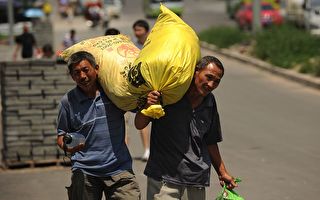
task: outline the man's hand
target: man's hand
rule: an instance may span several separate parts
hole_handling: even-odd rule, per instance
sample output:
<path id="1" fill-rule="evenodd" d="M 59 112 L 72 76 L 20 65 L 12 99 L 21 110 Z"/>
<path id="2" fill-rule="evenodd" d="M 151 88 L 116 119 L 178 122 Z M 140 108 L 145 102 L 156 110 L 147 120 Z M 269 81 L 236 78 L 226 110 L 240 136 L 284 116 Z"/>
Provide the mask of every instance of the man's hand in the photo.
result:
<path id="1" fill-rule="evenodd" d="M 224 174 L 220 176 L 219 177 L 219 181 L 221 186 L 224 186 L 226 184 L 227 189 L 231 189 L 230 190 L 238 186 L 235 182 L 235 181 L 234 177 L 233 177 L 226 173 L 227 174 Z"/>
<path id="2" fill-rule="evenodd" d="M 151 105 L 159 104 L 160 103 L 161 93 L 157 91 L 152 91 L 148 93 L 147 98 L 146 108 L 150 106 Z"/>
<path id="3" fill-rule="evenodd" d="M 150 123 L 151 119 L 151 118 L 141 113 L 141 111 L 140 111 L 136 113 L 135 120 L 134 122 L 135 126 L 138 130 L 142 130 L 144 128 Z M 157 91 L 152 91 L 148 93 L 147 97 L 147 101 L 143 108 L 147 109 L 149 106 L 153 105 L 158 104 L 160 103 L 161 93 Z"/>
<path id="4" fill-rule="evenodd" d="M 80 151 L 84 148 L 85 144 L 84 143 L 80 143 L 80 144 L 72 148 L 67 148 L 66 151 L 72 153 L 72 154 L 78 151 Z"/>
<path id="5" fill-rule="evenodd" d="M 72 148 L 68 148 L 63 145 L 65 145 L 63 140 L 64 136 L 65 135 L 59 135 L 57 138 L 57 143 L 59 147 L 63 150 L 66 150 L 66 152 L 74 153 L 83 149 L 85 145 L 84 143 L 80 143 L 80 144 Z"/>
<path id="6" fill-rule="evenodd" d="M 17 54 L 18 53 L 14 52 L 13 57 L 13 61 L 16 61 L 17 59 Z"/>

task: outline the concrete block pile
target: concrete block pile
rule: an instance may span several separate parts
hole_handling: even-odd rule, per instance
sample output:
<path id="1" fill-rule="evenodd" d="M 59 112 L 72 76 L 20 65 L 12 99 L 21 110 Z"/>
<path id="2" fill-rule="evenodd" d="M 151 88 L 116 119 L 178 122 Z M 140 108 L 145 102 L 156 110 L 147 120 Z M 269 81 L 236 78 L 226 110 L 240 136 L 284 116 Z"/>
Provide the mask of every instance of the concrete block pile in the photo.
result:
<path id="1" fill-rule="evenodd" d="M 56 121 L 58 110 L 58 105 L 62 96 L 69 90 L 74 87 L 74 83 L 68 74 L 67 69 L 65 65 L 57 65 L 54 61 L 44 60 L 33 60 L 35 61 L 12 62 L 0 63 L 1 71 L 2 125 L 2 134 L 3 142 L 2 157 L 6 165 L 8 166 L 25 162 L 50 161 L 62 158 L 63 152 L 56 146 Z"/>

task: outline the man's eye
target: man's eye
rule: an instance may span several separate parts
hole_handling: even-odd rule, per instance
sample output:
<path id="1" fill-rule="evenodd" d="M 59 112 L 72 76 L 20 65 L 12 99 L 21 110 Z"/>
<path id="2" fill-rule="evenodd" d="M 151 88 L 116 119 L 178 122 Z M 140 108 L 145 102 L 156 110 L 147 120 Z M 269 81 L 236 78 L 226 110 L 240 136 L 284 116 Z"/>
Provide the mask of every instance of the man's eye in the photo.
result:
<path id="1" fill-rule="evenodd" d="M 210 75 L 208 75 L 206 76 L 208 81 L 215 81 L 215 77 Z"/>
<path id="2" fill-rule="evenodd" d="M 87 73 L 91 70 L 89 68 L 85 68 L 82 70 L 84 73 Z"/>
<path id="3" fill-rule="evenodd" d="M 213 76 L 208 75 L 207 77 L 208 81 L 212 81 L 216 83 L 220 83 L 220 79 Z"/>

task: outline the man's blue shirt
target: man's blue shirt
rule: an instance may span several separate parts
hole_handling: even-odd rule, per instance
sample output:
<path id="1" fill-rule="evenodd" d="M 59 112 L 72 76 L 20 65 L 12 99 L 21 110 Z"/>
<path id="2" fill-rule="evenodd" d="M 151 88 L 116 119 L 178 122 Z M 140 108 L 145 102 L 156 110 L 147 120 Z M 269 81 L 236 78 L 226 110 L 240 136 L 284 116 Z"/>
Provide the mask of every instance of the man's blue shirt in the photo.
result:
<path id="1" fill-rule="evenodd" d="M 132 170 L 132 160 L 127 147 L 124 141 L 125 137 L 125 129 L 124 112 L 115 106 L 107 97 L 101 89 L 100 92 L 95 98 L 89 98 L 82 92 L 80 88 L 76 87 L 63 96 L 61 101 L 57 123 L 57 129 L 58 135 L 74 132 L 84 135 L 86 138 L 84 149 L 72 155 L 71 159 L 72 163 L 72 170 L 81 169 L 83 172 L 94 176 L 105 177 L 120 173 L 121 171 L 128 170 Z"/>

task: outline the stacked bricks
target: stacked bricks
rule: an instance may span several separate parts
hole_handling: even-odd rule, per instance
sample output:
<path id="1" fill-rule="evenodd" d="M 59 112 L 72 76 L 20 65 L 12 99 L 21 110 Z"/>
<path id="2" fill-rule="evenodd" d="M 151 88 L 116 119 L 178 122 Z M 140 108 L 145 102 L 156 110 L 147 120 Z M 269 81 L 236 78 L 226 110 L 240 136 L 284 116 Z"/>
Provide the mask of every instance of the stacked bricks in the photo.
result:
<path id="1" fill-rule="evenodd" d="M 58 147 L 56 143 L 56 120 L 58 112 L 58 105 L 62 96 L 69 90 L 74 87 L 74 83 L 68 74 L 67 69 L 65 65 L 57 65 L 54 61 L 48 60 L 36 60 L 32 61 L 14 62 L 1 63 L 1 93 L 2 105 L 3 139 L 4 143 L 2 153 L 3 160 L 5 165 L 10 167 L 12 165 L 24 163 L 34 163 L 58 160 L 62 158 L 63 153 Z"/>

